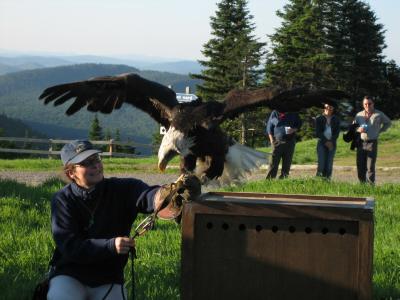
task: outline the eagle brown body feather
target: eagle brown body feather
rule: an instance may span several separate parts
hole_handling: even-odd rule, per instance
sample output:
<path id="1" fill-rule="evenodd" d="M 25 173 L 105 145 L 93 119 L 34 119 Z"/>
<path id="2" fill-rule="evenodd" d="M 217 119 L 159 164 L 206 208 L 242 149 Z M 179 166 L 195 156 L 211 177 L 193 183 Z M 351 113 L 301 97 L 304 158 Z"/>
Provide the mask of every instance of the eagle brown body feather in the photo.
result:
<path id="1" fill-rule="evenodd" d="M 203 102 L 199 99 L 189 103 L 179 103 L 173 90 L 160 84 L 143 78 L 136 74 L 122 74 L 117 76 L 99 77 L 87 80 L 54 86 L 45 90 L 39 98 L 46 104 L 51 102 L 55 105 L 59 105 L 71 99 L 75 100 L 66 111 L 66 115 L 72 115 L 84 107 L 93 112 L 111 113 L 115 109 L 119 109 L 123 103 L 128 103 L 148 113 L 153 119 L 167 128 L 172 128 L 180 133 L 179 138 L 187 141 L 180 144 L 189 145 L 189 149 L 179 149 L 177 140 L 172 142 L 171 154 L 167 155 L 168 160 L 175 154 L 181 154 L 181 172 L 191 172 L 195 169 L 197 161 L 208 162 L 208 168 L 204 170 L 202 176 L 211 179 L 221 176 L 224 169 L 225 158 L 233 142 L 218 126 L 226 119 L 233 119 L 246 110 L 260 106 L 267 106 L 271 108 L 286 111 L 297 111 L 301 109 L 320 105 L 326 98 L 337 99 L 345 98 L 347 94 L 336 90 L 319 90 L 311 91 L 305 88 L 297 88 L 286 91 L 276 87 L 265 88 L 254 90 L 231 90 L 222 102 L 216 101 Z M 168 161 L 162 163 L 159 155 L 159 166 L 165 167 Z"/>

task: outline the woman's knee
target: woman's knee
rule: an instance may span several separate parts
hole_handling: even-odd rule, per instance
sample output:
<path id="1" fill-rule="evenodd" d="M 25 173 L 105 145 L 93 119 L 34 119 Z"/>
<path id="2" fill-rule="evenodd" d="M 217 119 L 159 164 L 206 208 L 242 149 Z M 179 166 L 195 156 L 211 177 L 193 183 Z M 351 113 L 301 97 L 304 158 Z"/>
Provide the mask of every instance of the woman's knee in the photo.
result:
<path id="1" fill-rule="evenodd" d="M 127 294 L 125 289 L 123 285 L 117 284 L 107 284 L 94 288 L 89 288 L 89 299 L 97 299 L 118 300 L 122 300 L 127 299 Z"/>
<path id="2" fill-rule="evenodd" d="M 82 300 L 86 299 L 86 289 L 84 285 L 76 279 L 70 276 L 60 275 L 55 277 L 50 280 L 49 289 L 47 296 L 47 300 Z"/>

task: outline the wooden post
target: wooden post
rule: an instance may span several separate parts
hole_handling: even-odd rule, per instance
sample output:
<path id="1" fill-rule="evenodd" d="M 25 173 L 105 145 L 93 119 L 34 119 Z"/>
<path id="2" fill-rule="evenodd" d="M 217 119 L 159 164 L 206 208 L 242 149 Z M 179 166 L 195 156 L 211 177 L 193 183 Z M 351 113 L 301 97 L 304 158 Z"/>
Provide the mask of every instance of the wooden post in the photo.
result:
<path id="1" fill-rule="evenodd" d="M 109 149 L 110 157 L 112 157 L 113 151 L 113 144 L 114 140 L 112 139 L 110 139 L 109 144 Z"/>
<path id="2" fill-rule="evenodd" d="M 49 150 L 48 150 L 50 153 L 48 157 L 48 158 L 52 158 L 51 155 L 52 157 L 51 153 L 53 150 L 53 140 L 51 139 L 49 139 Z"/>
<path id="3" fill-rule="evenodd" d="M 254 137 L 255 129 L 253 128 L 249 128 L 248 130 L 251 134 L 250 133 L 251 137 L 251 147 L 254 147 Z"/>
<path id="4" fill-rule="evenodd" d="M 247 135 L 246 128 L 247 126 L 246 121 L 247 121 L 244 113 L 243 113 L 239 115 L 240 125 L 241 126 L 240 131 L 240 141 L 242 145 L 246 145 L 247 141 Z"/>

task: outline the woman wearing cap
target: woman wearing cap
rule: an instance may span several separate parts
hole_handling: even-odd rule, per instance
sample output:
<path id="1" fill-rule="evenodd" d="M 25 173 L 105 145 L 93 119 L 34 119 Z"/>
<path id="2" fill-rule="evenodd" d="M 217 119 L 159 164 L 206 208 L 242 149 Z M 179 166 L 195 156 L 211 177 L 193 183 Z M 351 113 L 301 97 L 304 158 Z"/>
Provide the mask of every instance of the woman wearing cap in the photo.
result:
<path id="1" fill-rule="evenodd" d="M 318 139 L 317 148 L 318 163 L 317 170 L 317 175 L 325 178 L 330 179 L 332 174 L 334 157 L 336 150 L 336 143 L 340 130 L 340 122 L 339 118 L 336 113 L 336 103 L 334 102 L 326 101 L 322 115 L 318 116 L 316 119 L 316 135 Z"/>
<path id="2" fill-rule="evenodd" d="M 140 180 L 129 178 L 103 178 L 103 166 L 99 155 L 101 151 L 95 150 L 89 141 L 75 141 L 64 146 L 61 152 L 61 157 L 64 167 L 65 175 L 72 181 L 54 195 L 51 202 L 52 233 L 56 246 L 51 262 L 50 281 L 47 299 L 69 299 L 73 300 L 86 299 L 126 299 L 126 293 L 123 287 L 124 280 L 123 269 L 127 262 L 129 250 L 135 245 L 133 239 L 129 238 L 131 227 L 138 213 L 151 213 L 161 205 L 165 198 L 167 186 L 149 186 Z M 184 189 L 192 191 L 193 186 L 186 185 Z M 198 188 L 195 193 L 199 193 Z"/>

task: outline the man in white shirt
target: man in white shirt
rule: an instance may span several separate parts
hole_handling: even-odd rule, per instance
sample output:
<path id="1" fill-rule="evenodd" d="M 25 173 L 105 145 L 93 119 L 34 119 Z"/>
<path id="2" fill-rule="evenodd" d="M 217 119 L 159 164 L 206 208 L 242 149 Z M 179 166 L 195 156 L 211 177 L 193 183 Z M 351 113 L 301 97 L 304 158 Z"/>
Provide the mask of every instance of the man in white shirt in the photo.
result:
<path id="1" fill-rule="evenodd" d="M 377 156 L 377 152 L 378 138 L 380 133 L 386 131 L 391 125 L 391 120 L 382 112 L 374 108 L 374 103 L 371 97 L 365 96 L 363 100 L 363 104 L 364 110 L 358 113 L 355 118 L 354 123 L 358 124 L 359 126 L 357 130 L 361 136 L 361 141 L 357 149 L 357 171 L 360 182 L 367 182 L 373 184 L 375 183 L 375 167 Z"/>

